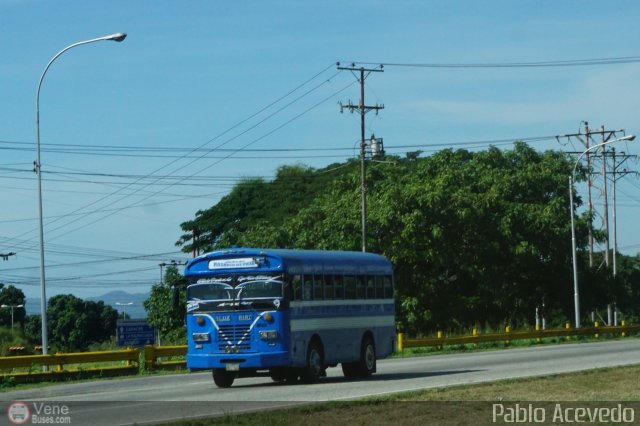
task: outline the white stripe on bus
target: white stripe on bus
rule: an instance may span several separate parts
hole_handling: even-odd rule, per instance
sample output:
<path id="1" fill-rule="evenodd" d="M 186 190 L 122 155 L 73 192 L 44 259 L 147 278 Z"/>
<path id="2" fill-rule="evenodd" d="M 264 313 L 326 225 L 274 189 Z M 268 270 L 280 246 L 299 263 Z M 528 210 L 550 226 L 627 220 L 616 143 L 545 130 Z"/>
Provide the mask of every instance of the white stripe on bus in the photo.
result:
<path id="1" fill-rule="evenodd" d="M 310 301 L 290 301 L 290 307 L 307 307 L 330 306 L 338 306 L 369 305 L 394 305 L 394 299 L 356 299 L 354 300 L 348 299 L 344 300 L 332 300 Z"/>
<path id="2" fill-rule="evenodd" d="M 395 319 L 392 314 L 387 316 L 364 316 L 356 317 L 352 316 L 329 318 L 295 319 L 291 319 L 290 324 L 291 332 L 309 331 L 338 329 L 357 328 L 390 327 L 395 327 Z"/>

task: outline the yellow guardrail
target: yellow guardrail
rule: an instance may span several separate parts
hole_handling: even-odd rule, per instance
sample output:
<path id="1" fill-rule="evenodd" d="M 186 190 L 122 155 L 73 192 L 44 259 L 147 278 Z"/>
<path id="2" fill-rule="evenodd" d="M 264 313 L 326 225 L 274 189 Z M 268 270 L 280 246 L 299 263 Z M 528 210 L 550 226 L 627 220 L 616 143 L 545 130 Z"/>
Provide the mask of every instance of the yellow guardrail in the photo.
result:
<path id="1" fill-rule="evenodd" d="M 13 378 L 16 382 L 36 381 L 47 379 L 57 379 L 78 376 L 84 374 L 94 374 L 99 373 L 105 375 L 138 374 L 139 366 L 140 349 L 124 349 L 126 350 L 77 353 L 17 356 L 0 357 L 0 370 L 2 379 Z M 91 364 L 108 363 L 110 365 L 91 365 Z M 79 367 L 83 364 L 89 364 L 86 368 Z"/>
<path id="2" fill-rule="evenodd" d="M 445 336 L 443 332 L 438 331 L 437 337 L 427 338 L 408 338 L 402 333 L 397 333 L 397 348 L 400 353 L 404 348 L 427 347 L 442 347 L 446 345 L 472 344 L 504 341 L 508 342 L 513 340 L 534 339 L 539 340 L 544 338 L 559 337 L 591 336 L 598 337 L 603 334 L 610 334 L 624 336 L 634 333 L 640 332 L 640 325 L 627 325 L 623 323 L 621 326 L 601 326 L 597 323 L 592 327 L 587 327 L 576 329 L 567 324 L 564 329 L 535 330 L 525 331 L 513 331 L 507 326 L 504 333 L 494 333 L 480 334 L 477 329 L 473 330 L 472 335 L 464 336 Z"/>
<path id="3" fill-rule="evenodd" d="M 160 358 L 177 357 L 182 357 L 186 355 L 187 347 L 186 345 L 169 346 L 164 346 L 158 347 L 150 345 L 144 346 L 144 358 L 145 362 L 144 369 L 163 369 L 186 368 L 186 360 L 175 360 L 161 361 Z"/>
<path id="4" fill-rule="evenodd" d="M 48 380 L 71 377 L 76 377 L 85 373 L 90 374 L 113 375 L 138 374 L 140 370 L 140 357 L 143 353 L 142 366 L 146 370 L 159 369 L 173 369 L 186 367 L 186 361 L 182 359 L 166 359 L 186 356 L 187 345 L 167 346 L 159 347 L 148 345 L 141 349 L 136 348 L 112 351 L 77 353 L 0 357 L 0 378 L 5 379 L 12 378 L 17 382 Z M 594 326 L 577 329 L 571 328 L 568 323 L 564 329 L 513 331 L 507 326 L 504 333 L 492 333 L 480 334 L 476 328 L 470 336 L 447 336 L 439 331 L 436 338 L 408 338 L 402 333 L 397 333 L 397 348 L 400 353 L 404 348 L 427 347 L 442 347 L 446 345 L 470 344 L 527 339 L 539 340 L 552 337 L 598 336 L 606 334 L 625 336 L 635 333 L 640 333 L 640 325 L 627 325 L 623 322 L 622 326 L 600 326 L 597 322 Z M 82 364 L 89 364 L 86 368 L 81 367 Z M 102 363 L 110 365 L 94 365 Z"/>

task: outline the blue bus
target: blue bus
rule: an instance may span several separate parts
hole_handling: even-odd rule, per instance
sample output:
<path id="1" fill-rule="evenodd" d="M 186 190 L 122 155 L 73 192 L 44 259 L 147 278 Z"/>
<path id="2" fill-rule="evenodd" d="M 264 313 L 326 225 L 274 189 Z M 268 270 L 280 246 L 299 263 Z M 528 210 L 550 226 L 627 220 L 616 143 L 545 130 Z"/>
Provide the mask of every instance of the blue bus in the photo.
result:
<path id="1" fill-rule="evenodd" d="M 214 383 L 219 387 L 230 387 L 237 377 L 269 376 L 275 381 L 301 381 L 311 384 L 326 375 L 326 368 L 341 364 L 344 375 L 349 378 L 367 377 L 376 371 L 376 360 L 392 353 L 396 345 L 393 271 L 391 262 L 381 255 L 358 252 L 235 248 L 208 253 L 192 259 L 186 266 L 184 274 L 187 281 L 187 366 L 191 371 L 212 370 Z"/>

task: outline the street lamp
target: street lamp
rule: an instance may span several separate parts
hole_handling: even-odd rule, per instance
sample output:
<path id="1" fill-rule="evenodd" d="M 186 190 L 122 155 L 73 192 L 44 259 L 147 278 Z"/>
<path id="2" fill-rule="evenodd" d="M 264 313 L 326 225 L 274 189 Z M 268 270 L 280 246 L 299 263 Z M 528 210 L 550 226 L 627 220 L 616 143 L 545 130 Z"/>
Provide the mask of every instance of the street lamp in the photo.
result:
<path id="1" fill-rule="evenodd" d="M 17 305 L 9 305 L 3 304 L 1 305 L 0 306 L 2 308 L 10 308 L 11 310 L 11 326 L 12 330 L 14 326 L 14 309 L 17 308 L 21 308 L 25 305 L 21 304 Z"/>
<path id="2" fill-rule="evenodd" d="M 590 147 L 580 154 L 575 163 L 569 178 L 570 211 L 571 221 L 572 245 L 573 280 L 574 290 L 575 328 L 581 328 L 580 318 L 579 295 L 579 291 L 577 267 L 576 236 L 575 234 L 573 194 L 574 176 L 578 164 L 584 155 L 590 151 L 599 147 L 612 143 L 620 141 L 632 141 L 635 139 L 635 135 L 628 135 L 623 137 L 603 142 L 599 144 Z"/>
<path id="3" fill-rule="evenodd" d="M 116 302 L 115 305 L 118 306 L 123 306 L 123 319 L 126 319 L 126 306 L 130 306 L 133 305 L 133 302 L 129 302 L 125 303 Z"/>
<path id="4" fill-rule="evenodd" d="M 34 170 L 37 175 L 38 205 L 39 229 L 40 261 L 40 279 L 41 301 L 42 346 L 42 353 L 46 356 L 48 349 L 47 321 L 46 314 L 45 266 L 44 257 L 44 238 L 43 215 L 42 196 L 40 146 L 40 124 L 39 101 L 42 83 L 45 76 L 52 63 L 61 55 L 69 49 L 82 45 L 99 41 L 107 40 L 121 42 L 127 37 L 126 33 L 116 33 L 114 34 L 79 42 L 70 45 L 58 52 L 47 64 L 40 78 L 38 85 L 36 99 L 36 146 L 37 158 L 34 164 Z"/>

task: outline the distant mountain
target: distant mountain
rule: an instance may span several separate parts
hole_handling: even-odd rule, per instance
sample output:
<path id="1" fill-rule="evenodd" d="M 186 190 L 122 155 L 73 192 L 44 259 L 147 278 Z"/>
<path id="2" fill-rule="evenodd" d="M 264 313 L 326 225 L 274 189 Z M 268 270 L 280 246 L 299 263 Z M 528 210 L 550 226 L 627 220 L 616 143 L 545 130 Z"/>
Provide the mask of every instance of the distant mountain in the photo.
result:
<path id="1" fill-rule="evenodd" d="M 142 303 L 149 297 L 149 293 L 140 293 L 132 294 L 125 291 L 115 290 L 99 296 L 95 297 L 82 298 L 85 300 L 96 301 L 102 301 L 107 305 L 111 306 L 122 314 L 124 312 L 133 319 L 139 319 L 146 318 L 146 312 Z M 41 311 L 40 302 L 40 298 L 27 298 L 25 307 L 28 315 L 39 315 Z"/>

